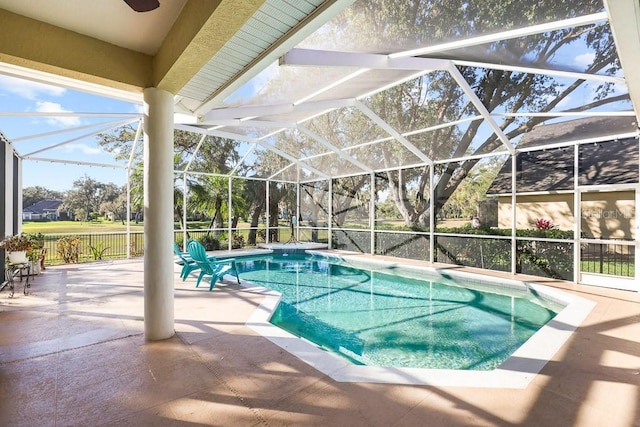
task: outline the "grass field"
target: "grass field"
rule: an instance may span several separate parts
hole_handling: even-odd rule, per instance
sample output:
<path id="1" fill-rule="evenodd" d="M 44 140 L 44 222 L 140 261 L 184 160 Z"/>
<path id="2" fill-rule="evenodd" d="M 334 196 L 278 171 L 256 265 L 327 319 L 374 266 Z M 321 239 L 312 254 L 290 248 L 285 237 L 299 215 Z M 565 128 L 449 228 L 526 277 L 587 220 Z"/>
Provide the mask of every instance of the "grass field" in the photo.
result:
<path id="1" fill-rule="evenodd" d="M 100 220 L 96 221 L 49 221 L 43 222 L 35 221 L 23 222 L 23 232 L 27 233 L 60 234 L 80 234 L 97 233 L 120 232 L 127 230 L 127 225 L 123 224 L 119 221 L 107 221 Z M 439 226 L 448 227 L 457 227 L 469 222 L 468 220 L 448 220 L 437 223 Z M 201 222 L 188 222 L 188 229 L 205 229 L 209 224 L 205 221 Z M 143 223 L 136 224 L 132 222 L 130 226 L 131 231 L 143 231 Z M 405 224 L 401 221 L 390 222 L 383 223 L 387 226 L 399 227 Z M 240 222 L 237 228 L 250 228 L 249 223 Z M 174 229 L 181 230 L 181 225 L 175 222 Z M 353 224 L 353 228 L 362 228 L 362 224 Z M 284 222 L 279 225 L 282 227 L 288 227 L 288 223 Z"/>
<path id="2" fill-rule="evenodd" d="M 23 222 L 23 232 L 28 233 L 58 234 L 75 233 L 81 234 L 92 233 L 100 233 L 126 231 L 128 227 L 120 222 L 110 222 L 106 221 L 102 222 L 59 221 L 49 221 L 45 222 Z M 131 231 L 143 231 L 143 223 L 137 224 L 131 223 Z"/>

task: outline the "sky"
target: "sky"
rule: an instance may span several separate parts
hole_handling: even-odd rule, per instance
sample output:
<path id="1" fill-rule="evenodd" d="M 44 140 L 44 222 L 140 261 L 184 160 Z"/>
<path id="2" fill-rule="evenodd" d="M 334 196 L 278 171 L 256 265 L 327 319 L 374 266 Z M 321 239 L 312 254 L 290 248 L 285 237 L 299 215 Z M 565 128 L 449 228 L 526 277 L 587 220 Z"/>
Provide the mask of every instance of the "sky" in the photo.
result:
<path id="1" fill-rule="evenodd" d="M 36 157 L 105 164 L 116 164 L 114 156 L 105 152 L 98 146 L 96 137 L 90 134 L 106 127 L 105 125 L 70 131 L 78 128 L 124 120 L 117 117 L 81 117 L 25 116 L 21 114 L 39 112 L 113 113 L 140 114 L 143 106 L 68 89 L 0 75 L 0 131 L 10 140 L 21 155 L 32 153 Z M 23 160 L 23 187 L 39 186 L 58 191 L 72 190 L 73 182 L 87 175 L 98 182 L 122 185 L 126 184 L 126 173 L 124 169 L 83 165 L 65 164 L 47 161 Z M 47 134 L 41 137 L 23 140 L 19 138 Z M 55 145 L 59 146 L 37 153 L 33 152 Z M 7 115 L 7 113 L 18 113 L 22 115 Z"/>

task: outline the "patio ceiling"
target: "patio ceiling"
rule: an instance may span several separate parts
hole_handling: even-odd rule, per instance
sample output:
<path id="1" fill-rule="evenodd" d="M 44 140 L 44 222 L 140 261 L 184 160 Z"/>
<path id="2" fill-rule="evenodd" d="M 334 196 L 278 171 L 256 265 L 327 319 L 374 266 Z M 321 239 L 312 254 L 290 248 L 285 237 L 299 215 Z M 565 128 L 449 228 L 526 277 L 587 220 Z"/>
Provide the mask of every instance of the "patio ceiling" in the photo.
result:
<path id="1" fill-rule="evenodd" d="M 280 165 L 274 170 L 251 173 L 262 178 L 303 181 L 378 171 L 398 167 L 421 166 L 471 155 L 513 153 L 519 140 L 508 137 L 508 119 L 538 117 L 544 120 L 563 120 L 574 117 L 638 115 L 635 107 L 640 101 L 640 78 L 634 69 L 640 62 L 639 4 L 633 1 L 567 2 L 570 16 L 546 14 L 538 22 L 523 18 L 509 22 L 485 22 L 482 27 L 450 37 L 434 33 L 429 39 L 380 37 L 361 20 L 345 27 L 345 16 L 356 17 L 355 10 L 368 0 L 275 0 L 244 2 L 221 1 L 215 5 L 191 0 L 163 2 L 158 10 L 136 15 L 120 0 L 103 1 L 89 6 L 82 0 L 64 1 L 51 11 L 46 1 L 0 0 L 0 24 L 4 28 L 0 45 L 0 73 L 63 86 L 139 103 L 143 87 L 156 86 L 175 93 L 176 128 L 237 141 L 242 162 L 250 163 L 259 151 L 271 153 Z M 523 109 L 505 104 L 489 106 L 481 99 L 481 88 L 473 86 L 460 70 L 504 71 L 546 77 L 549 85 L 566 86 L 578 81 L 585 82 L 579 98 L 555 108 Z M 533 38 L 567 29 L 586 28 L 594 25 L 609 26 L 616 44 L 611 63 L 620 62 L 621 71 L 590 70 L 588 66 L 577 66 L 576 56 L 597 57 L 599 52 L 584 46 L 560 52 L 542 64 L 525 55 L 498 50 L 509 41 L 518 41 L 525 45 Z M 376 98 L 408 82 L 426 87 L 444 79 L 455 83 L 456 95 L 451 101 L 463 106 L 464 114 L 405 125 L 378 105 Z M 69 139 L 19 153 L 27 160 L 69 161 L 41 156 L 61 145 L 139 121 L 140 114 L 103 114 L 97 125 L 11 139 L 16 141 L 81 131 Z M 480 142 L 472 142 L 470 147 L 439 152 L 429 149 L 427 141 L 444 128 L 461 135 L 474 124 L 483 140 L 493 136 L 500 144 L 483 152 Z M 596 105 L 600 84 L 615 87 L 619 101 L 584 110 L 583 105 Z M 328 132 L 327 122 L 356 123 L 364 130 L 357 135 Z M 402 22 L 409 34 L 428 22 Z M 0 112 L 3 117 L 34 116 L 34 112 Z M 383 159 L 371 155 L 377 148 L 394 154 Z M 526 10 L 529 2 L 518 2 L 508 7 Z M 439 2 L 428 3 L 436 20 Z M 240 164 L 230 165 L 231 174 L 240 173 Z M 95 113 L 68 112 L 76 116 L 99 116 Z M 426 103 L 430 95 L 426 92 L 416 95 Z M 183 163 L 193 168 L 192 156 Z"/>

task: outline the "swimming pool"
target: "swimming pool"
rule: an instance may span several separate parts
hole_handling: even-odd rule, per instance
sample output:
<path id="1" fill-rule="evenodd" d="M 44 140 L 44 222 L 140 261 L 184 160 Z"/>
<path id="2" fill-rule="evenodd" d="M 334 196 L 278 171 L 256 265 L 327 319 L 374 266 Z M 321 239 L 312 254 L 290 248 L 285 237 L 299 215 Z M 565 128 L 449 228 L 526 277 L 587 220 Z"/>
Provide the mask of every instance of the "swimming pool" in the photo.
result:
<path id="1" fill-rule="evenodd" d="M 558 348 L 557 340 L 540 339 L 540 332 L 559 319 L 571 304 L 551 292 L 546 293 L 533 284 L 524 285 L 495 279 L 490 282 L 433 270 L 402 268 L 395 264 L 378 263 L 361 265 L 345 258 L 289 255 L 241 259 L 238 265 L 241 279 L 262 287 L 263 292 L 270 296 L 249 323 L 253 328 L 281 346 L 336 379 L 383 382 L 433 383 L 434 374 L 442 376 L 447 372 L 468 372 L 472 378 L 490 372 L 496 373 L 514 363 L 514 354 L 523 353 L 523 344 L 538 341 L 548 349 Z M 535 366 L 518 367 L 522 378 L 538 371 L 546 361 L 536 359 Z M 281 334 L 265 324 L 269 320 L 280 328 Z M 562 334 L 571 328 L 563 325 Z"/>

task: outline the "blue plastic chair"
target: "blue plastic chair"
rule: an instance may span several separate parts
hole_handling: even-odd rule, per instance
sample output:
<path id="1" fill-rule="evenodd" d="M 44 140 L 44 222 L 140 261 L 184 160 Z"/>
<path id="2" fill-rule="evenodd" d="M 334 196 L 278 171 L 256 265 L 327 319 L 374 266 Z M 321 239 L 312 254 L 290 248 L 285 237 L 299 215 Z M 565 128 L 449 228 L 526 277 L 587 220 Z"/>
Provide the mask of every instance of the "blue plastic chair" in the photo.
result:
<path id="1" fill-rule="evenodd" d="M 188 253 L 181 251 L 177 244 L 174 241 L 174 253 L 179 257 L 182 268 L 180 276 L 184 282 L 188 276 L 192 271 L 196 271 L 200 269 L 200 266 L 192 259 Z"/>
<path id="2" fill-rule="evenodd" d="M 204 246 L 199 241 L 190 241 L 187 246 L 188 252 L 193 261 L 200 267 L 200 273 L 197 280 L 196 287 L 198 287 L 203 277 L 207 276 L 211 276 L 210 285 L 210 291 L 214 288 L 215 284 L 218 280 L 222 280 L 224 274 L 230 271 L 234 274 L 239 285 L 240 281 L 237 271 L 234 258 L 217 259 L 213 256 L 207 256 Z"/>

